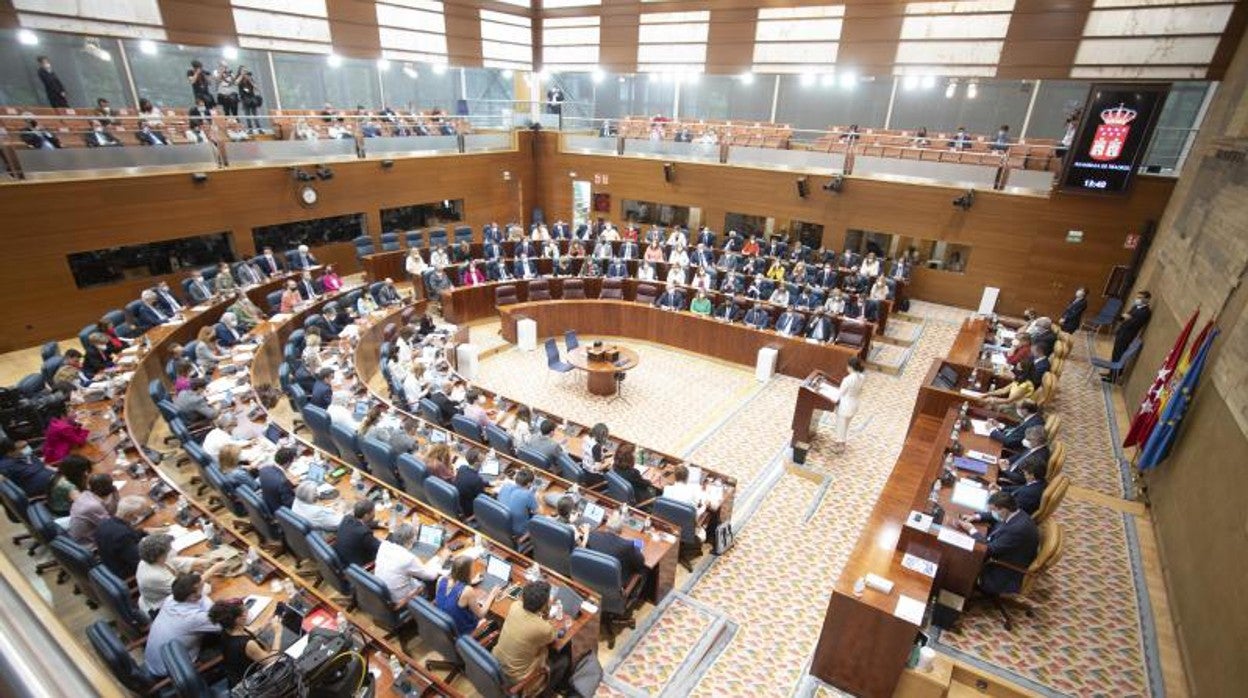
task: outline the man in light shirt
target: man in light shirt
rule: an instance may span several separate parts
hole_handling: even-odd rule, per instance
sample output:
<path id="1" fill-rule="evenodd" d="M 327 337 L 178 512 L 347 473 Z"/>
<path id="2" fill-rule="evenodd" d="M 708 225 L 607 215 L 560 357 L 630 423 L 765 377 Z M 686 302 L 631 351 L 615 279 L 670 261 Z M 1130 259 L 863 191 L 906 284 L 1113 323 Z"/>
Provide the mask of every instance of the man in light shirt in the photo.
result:
<path id="1" fill-rule="evenodd" d="M 440 572 L 441 562 L 436 556 L 427 562 L 423 562 L 409 550 L 416 536 L 416 528 L 408 522 L 397 527 L 391 534 L 388 540 L 382 541 L 377 553 L 374 573 L 388 588 L 393 602 L 405 604 L 410 597 L 422 591 L 422 582 L 433 582 Z"/>

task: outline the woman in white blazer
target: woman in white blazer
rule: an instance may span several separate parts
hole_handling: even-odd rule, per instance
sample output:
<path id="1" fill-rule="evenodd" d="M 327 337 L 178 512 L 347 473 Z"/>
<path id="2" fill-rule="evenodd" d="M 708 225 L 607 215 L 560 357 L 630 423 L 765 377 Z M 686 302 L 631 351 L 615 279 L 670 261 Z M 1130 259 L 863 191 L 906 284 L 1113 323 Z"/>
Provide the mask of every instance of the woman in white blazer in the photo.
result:
<path id="1" fill-rule="evenodd" d="M 840 393 L 836 411 L 835 432 L 833 444 L 833 452 L 838 453 L 843 452 L 847 438 L 850 423 L 858 409 L 860 396 L 866 380 L 865 367 L 860 357 L 854 356 L 848 360 L 848 373 L 840 382 Z"/>

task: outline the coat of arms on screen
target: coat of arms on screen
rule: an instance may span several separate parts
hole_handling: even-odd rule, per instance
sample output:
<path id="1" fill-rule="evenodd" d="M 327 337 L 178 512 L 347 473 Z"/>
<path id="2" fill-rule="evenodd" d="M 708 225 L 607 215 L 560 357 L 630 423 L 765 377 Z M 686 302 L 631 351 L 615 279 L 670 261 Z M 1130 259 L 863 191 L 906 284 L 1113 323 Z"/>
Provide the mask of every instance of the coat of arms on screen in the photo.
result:
<path id="1" fill-rule="evenodd" d="M 1103 110 L 1100 115 L 1103 123 L 1097 127 L 1094 138 L 1089 150 L 1089 155 L 1093 160 L 1102 161 L 1114 161 L 1121 155 L 1130 131 L 1130 123 L 1137 117 L 1138 113 L 1120 103 L 1119 107 Z"/>

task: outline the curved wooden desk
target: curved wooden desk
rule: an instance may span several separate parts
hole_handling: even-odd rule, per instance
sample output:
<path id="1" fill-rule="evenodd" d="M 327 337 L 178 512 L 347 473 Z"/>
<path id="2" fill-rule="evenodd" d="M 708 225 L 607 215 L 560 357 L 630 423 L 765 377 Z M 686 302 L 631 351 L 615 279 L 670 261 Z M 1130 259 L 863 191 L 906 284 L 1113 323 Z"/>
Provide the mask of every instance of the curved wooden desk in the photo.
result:
<path id="1" fill-rule="evenodd" d="M 778 349 L 777 371 L 785 375 L 803 379 L 816 369 L 838 380 L 846 375 L 849 358 L 860 354 L 860 350 L 829 344 L 815 343 L 749 327 L 739 323 L 725 323 L 684 311 L 668 311 L 635 302 L 612 300 L 558 300 L 514 304 L 500 308 L 503 338 L 512 343 L 516 343 L 516 322 L 523 317 L 537 321 L 538 337 L 552 336 L 571 329 L 585 335 L 625 337 L 667 345 L 748 366 L 755 366 L 759 349 L 768 347 Z"/>
<path id="2" fill-rule="evenodd" d="M 591 394 L 603 396 L 615 395 L 616 390 L 615 373 L 629 370 L 637 366 L 639 359 L 637 352 L 624 347 L 610 346 L 604 348 L 616 350 L 619 354 L 618 362 L 592 359 L 589 355 L 590 347 L 586 345 L 581 345 L 567 354 L 567 362 L 587 374 L 587 389 Z"/>

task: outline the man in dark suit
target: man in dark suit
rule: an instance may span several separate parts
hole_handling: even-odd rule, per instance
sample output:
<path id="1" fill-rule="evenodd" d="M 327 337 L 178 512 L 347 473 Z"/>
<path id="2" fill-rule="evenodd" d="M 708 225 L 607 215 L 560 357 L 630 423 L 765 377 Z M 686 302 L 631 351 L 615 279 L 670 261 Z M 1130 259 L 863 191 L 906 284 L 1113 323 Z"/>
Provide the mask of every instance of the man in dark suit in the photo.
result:
<path id="1" fill-rule="evenodd" d="M 606 272 L 606 278 L 624 279 L 629 276 L 628 264 L 622 259 L 613 259 L 608 265 Z"/>
<path id="2" fill-rule="evenodd" d="M 157 293 L 151 290 L 144 290 L 141 295 L 141 303 L 137 308 L 135 315 L 135 320 L 139 329 L 144 330 L 152 328 L 171 320 L 174 314 L 161 307 Z"/>
<path id="3" fill-rule="evenodd" d="M 781 314 L 776 323 L 775 330 L 781 334 L 787 336 L 799 336 L 803 330 L 804 324 L 804 315 L 791 309 L 787 309 Z"/>
<path id="4" fill-rule="evenodd" d="M 139 130 L 136 134 L 136 138 L 141 145 L 160 146 L 171 145 L 168 139 L 164 134 L 152 130 L 146 121 L 141 121 Z"/>
<path id="5" fill-rule="evenodd" d="M 1019 509 L 1013 496 L 1004 492 L 998 492 L 991 495 L 988 500 L 989 514 L 993 521 L 986 535 L 980 534 L 972 522 L 965 520 L 958 521 L 964 531 L 987 544 L 987 558 L 979 576 L 978 588 L 986 594 L 992 596 L 1018 592 L 1021 588 L 1023 573 L 1035 559 L 1039 549 L 1039 530 L 1029 515 Z M 994 560 L 1011 566 L 992 564 Z"/>
<path id="6" fill-rule="evenodd" d="M 1047 464 L 1051 452 L 1047 444 L 1043 426 L 1032 426 L 1027 429 L 1022 445 L 1024 450 L 1008 458 L 1003 458 L 998 461 L 999 471 L 997 481 L 1000 486 L 1015 485 L 1021 485 L 1026 481 L 1023 472 L 1028 463 L 1041 462 Z"/>
<path id="7" fill-rule="evenodd" d="M 835 327 L 831 318 L 826 315 L 820 310 L 816 310 L 806 331 L 806 338 L 821 342 L 826 342 L 831 340 L 835 335 Z"/>
<path id="8" fill-rule="evenodd" d="M 273 462 L 260 468 L 258 472 L 258 478 L 261 488 L 261 495 L 271 515 L 282 507 L 292 507 L 295 497 L 294 490 L 284 470 L 293 462 L 297 454 L 293 448 L 282 447 L 273 455 Z"/>
<path id="9" fill-rule="evenodd" d="M 1017 450 L 1022 447 L 1022 443 L 1027 430 L 1034 426 L 1044 427 L 1044 419 L 1039 407 L 1034 401 L 1027 399 L 1019 403 L 1018 410 L 1022 418 L 1020 422 L 1013 426 L 1009 426 L 997 423 L 989 435 L 991 439 L 1002 444 L 1004 448 L 1011 450 Z"/>
<path id="10" fill-rule="evenodd" d="M 1047 486 L 1047 462 L 1034 459 L 1028 461 L 1023 468 L 1025 479 L 1024 485 L 1005 487 L 1001 490 L 1013 496 L 1020 510 L 1033 517 L 1041 504 L 1043 494 Z"/>
<path id="11" fill-rule="evenodd" d="M 484 227 L 483 232 L 483 240 L 488 243 L 497 243 L 502 241 L 502 232 L 500 226 L 495 222 L 491 222 Z"/>
<path id="12" fill-rule="evenodd" d="M 470 448 L 456 470 L 454 485 L 458 491 L 461 511 L 467 513 L 473 511 L 473 503 L 477 496 L 485 492 L 487 484 L 480 474 L 478 469 L 481 458 L 481 452 L 475 448 Z"/>
<path id="13" fill-rule="evenodd" d="M 486 269 L 487 278 L 492 281 L 506 281 L 514 278 L 507 268 L 505 261 L 500 258 L 487 262 Z"/>
<path id="14" fill-rule="evenodd" d="M 58 137 L 52 132 L 40 126 L 34 118 L 27 119 L 27 127 L 21 131 L 21 138 L 24 143 L 33 149 L 60 149 L 62 145 Z"/>
<path id="15" fill-rule="evenodd" d="M 181 311 L 184 307 L 173 293 L 167 281 L 162 281 L 152 289 L 156 297 L 156 303 L 158 307 L 171 316 Z"/>
<path id="16" fill-rule="evenodd" d="M 708 248 L 713 248 L 715 237 L 714 233 L 707 227 L 703 226 L 700 230 L 696 240 L 698 245 L 702 245 Z"/>
<path id="17" fill-rule="evenodd" d="M 189 428 L 194 430 L 216 419 L 218 412 L 208 401 L 204 393 L 208 382 L 203 378 L 193 378 L 190 388 L 179 391 L 174 397 L 172 402 L 179 415 Z"/>
<path id="18" fill-rule="evenodd" d="M 521 279 L 529 279 L 534 278 L 538 275 L 536 266 L 529 258 L 527 254 L 521 252 L 520 257 L 514 261 L 514 277 Z"/>
<path id="19" fill-rule="evenodd" d="M 85 142 L 88 147 L 119 147 L 123 144 L 111 134 L 107 132 L 99 120 L 93 120 L 90 122 L 91 130 L 84 135 Z"/>
<path id="20" fill-rule="evenodd" d="M 385 307 L 396 305 L 400 303 L 401 299 L 392 278 L 386 278 L 382 286 L 378 289 L 377 296 L 378 306 Z"/>
<path id="21" fill-rule="evenodd" d="M 751 309 L 746 314 L 744 320 L 746 325 L 759 329 L 767 329 L 770 325 L 770 315 L 763 309 L 761 304 L 755 303 Z"/>
<path id="22" fill-rule="evenodd" d="M 255 261 L 262 271 L 268 276 L 273 276 L 284 268 L 275 255 L 272 248 L 267 246 L 263 248 L 262 253 Z"/>
<path id="23" fill-rule="evenodd" d="M 214 332 L 218 345 L 225 348 L 232 347 L 242 341 L 244 333 L 239 329 L 237 316 L 230 312 L 227 312 L 222 315 L 221 321 L 214 326 Z"/>
<path id="24" fill-rule="evenodd" d="M 95 534 L 95 542 L 99 558 L 107 567 L 121 578 L 126 579 L 134 576 L 140 560 L 138 548 L 139 541 L 146 535 L 135 527 L 144 518 L 151 513 L 151 507 L 142 496 L 126 496 L 118 502 L 116 514 L 98 523 Z"/>
<path id="25" fill-rule="evenodd" d="M 264 279 L 264 274 L 256 265 L 250 262 L 244 261 L 238 263 L 235 269 L 235 273 L 240 284 L 244 286 L 251 286 L 261 283 Z"/>
<path id="26" fill-rule="evenodd" d="M 484 244 L 483 253 L 485 259 L 490 261 L 503 259 L 504 255 L 504 251 L 500 243 L 495 241 L 491 241 Z"/>
<path id="27" fill-rule="evenodd" d="M 441 384 L 431 391 L 428 397 L 438 407 L 440 420 L 443 425 L 449 425 L 453 416 L 462 413 L 462 408 L 449 397 L 447 391 L 449 381 Z"/>
<path id="28" fill-rule="evenodd" d="M 373 532 L 375 516 L 375 503 L 367 498 L 363 498 L 354 503 L 351 515 L 343 517 L 338 528 L 334 545 L 334 550 L 345 565 L 354 564 L 364 566 L 374 562 L 380 545 L 380 540 Z"/>
<path id="29" fill-rule="evenodd" d="M 619 258 L 623 260 L 633 260 L 640 259 L 640 251 L 636 242 L 632 240 L 626 240 L 621 243 Z"/>
<path id="30" fill-rule="evenodd" d="M 206 281 L 201 271 L 195 271 L 186 286 L 187 291 L 192 300 L 199 304 L 212 298 L 214 294 L 211 288 Z"/>
<path id="31" fill-rule="evenodd" d="M 1119 360 L 1133 341 L 1137 338 L 1146 326 L 1151 318 L 1151 294 L 1147 291 L 1139 291 L 1132 306 L 1123 316 L 1122 322 L 1116 330 L 1111 358 L 1112 362 Z M 1117 378 L 1112 372 L 1101 378 L 1106 381 L 1111 381 Z"/>
<path id="32" fill-rule="evenodd" d="M 317 292 L 309 271 L 304 270 L 299 276 L 296 283 L 301 296 L 306 300 L 317 298 L 319 294 Z"/>
<path id="33" fill-rule="evenodd" d="M 57 108 L 66 108 L 70 107 L 67 97 L 67 93 L 61 81 L 52 68 L 49 57 L 42 55 L 37 57 L 38 69 L 38 76 L 44 86 L 50 106 Z"/>
<path id="34" fill-rule="evenodd" d="M 669 310 L 683 310 L 685 307 L 685 298 L 683 292 L 672 283 L 669 283 L 662 294 L 656 299 L 656 306 L 662 309 Z"/>
<path id="35" fill-rule="evenodd" d="M 737 319 L 739 314 L 735 303 L 732 297 L 726 297 L 716 308 L 713 314 L 715 318 L 722 321 L 731 322 Z"/>
<path id="36" fill-rule="evenodd" d="M 292 268 L 300 270 L 308 269 L 319 264 L 315 257 L 311 254 L 307 245 L 299 245 L 295 252 L 291 258 Z"/>
<path id="37" fill-rule="evenodd" d="M 645 571 L 645 560 L 641 550 L 630 541 L 621 536 L 622 522 L 618 512 L 612 512 L 600 526 L 588 535 L 586 543 L 587 548 L 610 556 L 620 562 L 623 582 L 626 587 L 632 577 Z"/>
<path id="38" fill-rule="evenodd" d="M 701 243 L 698 244 L 690 258 L 690 263 L 696 267 L 713 267 L 715 263 L 714 252 Z"/>
<path id="39" fill-rule="evenodd" d="M 1059 325 L 1062 330 L 1068 333 L 1074 333 L 1080 328 L 1082 316 L 1086 310 L 1087 306 L 1086 295 L 1086 289 L 1082 287 L 1075 290 L 1075 297 L 1068 305 L 1060 317 L 1059 321 Z"/>
<path id="40" fill-rule="evenodd" d="M 327 367 L 319 370 L 316 374 L 316 378 L 309 401 L 309 403 L 327 410 L 332 402 L 333 391 L 332 386 L 333 369 Z"/>
<path id="41" fill-rule="evenodd" d="M 1032 362 L 1032 370 L 1030 380 L 1037 391 L 1041 386 L 1044 376 L 1051 368 L 1051 363 L 1049 355 L 1051 348 L 1046 349 L 1044 345 L 1036 344 L 1034 340 L 1031 346 Z"/>
<path id="42" fill-rule="evenodd" d="M 825 263 L 822 269 L 816 274 L 813 283 L 826 289 L 832 288 L 836 287 L 838 280 L 838 274 L 832 263 Z"/>
<path id="43" fill-rule="evenodd" d="M 551 229 L 551 237 L 556 240 L 561 240 L 569 238 L 569 232 L 567 224 L 563 220 L 558 220 L 553 225 Z"/>

